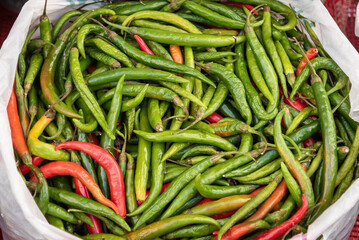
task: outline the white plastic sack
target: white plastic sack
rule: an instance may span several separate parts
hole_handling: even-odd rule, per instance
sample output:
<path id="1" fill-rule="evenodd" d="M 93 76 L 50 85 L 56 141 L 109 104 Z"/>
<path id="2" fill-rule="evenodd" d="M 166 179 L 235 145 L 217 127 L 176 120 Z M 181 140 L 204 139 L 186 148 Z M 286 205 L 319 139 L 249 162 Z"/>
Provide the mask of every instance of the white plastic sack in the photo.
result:
<path id="1" fill-rule="evenodd" d="M 5 41 L 0 51 L 0 131 L 2 135 L 0 139 L 0 213 L 0 227 L 3 231 L 4 239 L 79 239 L 48 224 L 46 220 L 37 207 L 16 169 L 6 109 L 12 86 L 17 64 L 17 60 L 26 36 L 31 26 L 39 23 L 39 18 L 42 13 L 44 0 L 31 0 L 24 5 L 8 37 Z M 320 0 L 282 0 L 287 4 L 291 4 L 297 13 L 316 22 L 315 30 L 327 51 L 350 78 L 352 85 L 350 96 L 352 107 L 351 115 L 355 120 L 359 121 L 359 73 L 359 69 L 357 65 L 359 61 L 359 54 L 341 32 L 323 5 Z M 356 181 L 339 200 L 324 212 L 309 228 L 307 234 L 296 235 L 295 239 L 315 239 L 323 233 L 324 239 L 332 239 L 339 240 L 348 238 L 359 211 L 359 181 Z M 56 20 L 62 13 L 76 8 L 73 6 L 95 1 L 53 0 L 48 0 L 47 12 L 51 20 Z M 95 8 L 92 4 L 89 8 Z"/>

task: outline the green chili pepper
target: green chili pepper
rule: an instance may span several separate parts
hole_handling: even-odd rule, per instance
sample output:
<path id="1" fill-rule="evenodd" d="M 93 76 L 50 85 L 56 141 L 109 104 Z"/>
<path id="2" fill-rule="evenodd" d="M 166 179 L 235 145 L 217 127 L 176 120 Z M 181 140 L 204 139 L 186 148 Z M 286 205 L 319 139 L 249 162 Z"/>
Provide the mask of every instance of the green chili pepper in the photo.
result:
<path id="1" fill-rule="evenodd" d="M 282 172 L 284 178 L 289 191 L 291 195 L 295 202 L 296 202 L 297 206 L 302 206 L 301 195 L 302 194 L 300 188 L 298 184 L 294 178 L 290 173 L 288 169 L 285 164 L 285 163 L 282 162 L 281 164 L 281 168 Z"/>
<path id="2" fill-rule="evenodd" d="M 51 215 L 47 214 L 45 216 L 48 222 L 52 225 L 64 231 L 65 231 L 64 225 L 62 220 L 61 219 Z"/>
<path id="3" fill-rule="evenodd" d="M 335 186 L 338 186 L 348 173 L 353 167 L 354 163 L 356 160 L 359 153 L 359 146 L 358 148 L 359 142 L 359 128 L 357 128 L 355 135 L 354 141 L 352 143 L 352 147 L 351 145 L 349 153 L 348 155 L 341 166 L 340 166 L 335 182 Z"/>
<path id="4" fill-rule="evenodd" d="M 28 166 L 34 174 L 38 183 L 39 193 L 38 192 L 38 197 L 35 199 L 38 206 L 40 210 L 44 215 L 48 212 L 49 204 L 49 195 L 48 184 L 44 175 L 40 169 L 38 167 L 31 164 L 30 164 L 26 166 Z"/>
<path id="5" fill-rule="evenodd" d="M 32 55 L 30 61 L 30 65 L 25 78 L 24 83 L 24 92 L 25 98 L 30 90 L 35 79 L 39 72 L 43 62 L 43 58 L 41 54 L 39 53 Z"/>
<path id="6" fill-rule="evenodd" d="M 173 181 L 171 183 L 165 191 L 165 192 L 160 195 L 157 199 L 141 216 L 139 220 L 134 228 L 136 230 L 144 223 L 148 220 L 155 214 L 166 206 L 176 195 L 183 187 L 193 179 L 194 179 L 197 174 L 202 172 L 206 169 L 212 165 L 220 158 L 226 155 L 234 153 L 232 151 L 227 153 L 223 153 L 213 156 L 207 158 L 203 160 L 199 163 L 195 165 L 188 169 Z M 162 216 L 161 219 L 165 219 Z"/>
<path id="7" fill-rule="evenodd" d="M 209 217 L 198 215 L 180 215 L 171 218 L 155 222 L 147 226 L 141 228 L 137 230 L 126 235 L 126 239 L 137 239 L 135 240 L 144 239 L 153 239 L 171 232 L 177 229 L 185 226 L 191 224 L 200 223 L 204 223 L 217 226 L 219 229 L 220 225 L 216 220 Z"/>
<path id="8" fill-rule="evenodd" d="M 349 187 L 352 182 L 355 168 L 351 168 L 345 177 L 340 183 L 334 194 L 333 198 L 333 202 L 336 202 L 340 197 Z"/>
<path id="9" fill-rule="evenodd" d="M 79 130 L 84 132 L 89 133 L 93 131 L 97 128 L 98 124 L 98 123 L 93 115 L 91 111 L 88 107 L 83 100 L 84 99 L 79 98 L 77 101 L 78 104 L 83 112 L 84 115 L 82 115 L 86 120 L 87 124 L 82 118 L 80 121 L 77 119 L 72 119 L 72 120 L 74 124 Z"/>
<path id="10" fill-rule="evenodd" d="M 161 132 L 154 133 L 150 133 L 142 131 L 135 130 L 134 132 L 138 135 L 144 138 L 148 141 L 155 142 L 177 142 L 182 143 L 186 142 L 207 144 L 215 146 L 227 151 L 231 151 L 236 150 L 235 146 L 226 140 L 213 134 L 201 132 L 197 130 L 187 130 L 177 134 L 173 135 L 174 131 L 169 130 Z"/>
<path id="11" fill-rule="evenodd" d="M 234 195 L 247 194 L 251 192 L 257 188 L 259 186 L 255 185 L 246 185 L 226 186 L 222 186 L 206 185 L 202 183 L 200 178 L 201 174 L 200 174 L 195 178 L 195 182 L 196 188 L 201 195 L 206 198 L 215 198 L 215 199 Z"/>
<path id="12" fill-rule="evenodd" d="M 242 81 L 247 93 L 246 95 L 248 103 L 256 116 L 261 119 L 268 120 L 273 119 L 277 111 L 273 111 L 269 114 L 264 110 L 259 94 L 253 86 L 250 80 L 247 70 L 247 64 L 242 56 L 235 64 L 235 72 Z M 249 46 L 247 46 L 247 60 L 252 59 L 253 61 L 251 65 L 248 61 L 249 69 L 254 73 L 261 73 L 257 70 L 254 70 L 253 67 L 256 67 L 256 63 L 253 55 L 254 54 L 250 55 L 252 52 Z M 265 96 L 270 100 L 274 101 L 272 95 L 268 89 L 265 83 L 261 84 L 257 82 L 256 84 L 261 91 L 269 93 Z M 242 43 L 237 45 L 235 51 L 239 54 L 244 55 L 244 44 Z M 253 79 L 259 79 L 254 75 L 252 74 Z M 249 51 L 249 56 L 248 54 Z"/>
<path id="13" fill-rule="evenodd" d="M 194 225 L 191 225 L 177 230 L 170 233 L 165 236 L 167 239 L 180 238 L 189 238 L 194 239 L 192 238 L 198 239 L 198 237 L 207 236 L 205 235 L 211 234 L 215 231 L 219 229 L 218 227 L 214 225 L 204 224 L 198 224 Z M 223 219 L 218 219 L 217 222 L 221 225 L 223 225 L 228 219 L 229 218 L 225 218 Z M 210 239 L 214 238 L 212 234 Z"/>
<path id="14" fill-rule="evenodd" d="M 279 169 L 282 162 L 282 159 L 280 158 L 273 161 L 253 172 L 247 175 L 242 175 L 244 176 L 237 177 L 234 174 L 225 175 L 226 177 L 236 177 L 236 181 L 243 182 L 252 181 L 266 176 L 269 174 L 270 174 Z"/>
<path id="15" fill-rule="evenodd" d="M 81 96 L 81 97 L 89 107 L 97 121 L 109 137 L 113 140 L 116 139 L 114 135 L 111 131 L 107 123 L 99 105 L 95 98 L 86 85 L 81 72 L 78 58 L 79 56 L 78 50 L 74 47 L 71 51 L 70 56 L 70 64 L 71 74 L 72 74 L 75 85 Z"/>
<path id="16" fill-rule="evenodd" d="M 52 216 L 60 218 L 60 219 L 68 222 L 73 224 L 77 224 L 80 222 L 79 219 L 77 219 L 73 213 L 67 211 L 67 210 L 60 206 L 50 202 L 49 201 L 48 206 L 47 214 Z"/>
<path id="17" fill-rule="evenodd" d="M 185 8 L 191 11 L 196 15 L 200 16 L 215 23 L 216 26 L 220 26 L 228 28 L 239 29 L 243 29 L 245 24 L 245 23 L 242 19 L 242 21 L 238 20 L 234 20 L 230 18 L 224 16 L 206 7 L 194 2 L 190 1 L 186 1 L 181 5 Z M 256 26 L 260 25 L 260 23 L 256 23 Z"/>
<path id="18" fill-rule="evenodd" d="M 338 81 L 338 82 L 342 81 L 346 84 L 342 86 L 349 86 L 348 83 L 349 83 L 349 79 L 346 75 L 332 59 L 323 57 L 316 57 L 310 61 L 312 66 L 315 70 L 320 69 L 324 69 L 330 71 Z M 297 78 L 293 86 L 292 91 L 290 96 L 292 100 L 295 95 L 298 91 L 303 82 L 308 79 L 311 73 L 309 64 L 307 64 Z"/>
<path id="19" fill-rule="evenodd" d="M 146 198 L 146 188 L 149 172 L 151 159 L 151 155 L 152 143 L 147 139 L 137 133 L 138 130 L 133 131 L 139 136 L 138 151 L 138 155 L 136 164 L 135 181 L 135 185 L 136 199 L 143 202 Z M 152 129 L 149 122 L 148 117 L 148 113 L 147 108 L 150 106 L 145 102 L 140 113 L 140 118 L 139 127 L 141 132 L 148 132 L 151 134 Z"/>
<path id="20" fill-rule="evenodd" d="M 253 28 L 249 21 L 250 17 L 248 15 L 245 30 L 245 35 L 248 43 L 252 50 L 257 63 L 260 70 L 265 80 L 274 100 L 272 104 L 271 103 L 266 111 L 271 112 L 279 105 L 279 89 L 277 76 L 274 68 L 264 48 L 258 40 Z"/>
<path id="21" fill-rule="evenodd" d="M 282 87 L 283 93 L 285 97 L 288 97 L 286 79 L 283 73 L 283 66 L 280 58 L 272 38 L 271 26 L 271 22 L 270 7 L 267 5 L 264 6 L 263 14 L 264 22 L 262 26 L 262 29 L 264 46 L 270 58 L 271 59 L 280 81 Z"/>
<path id="22" fill-rule="evenodd" d="M 214 63 L 211 63 L 203 65 L 201 64 L 196 64 L 198 65 L 206 71 L 206 72 L 214 74 L 221 80 L 231 93 L 237 106 L 240 111 L 241 115 L 246 119 L 246 124 L 250 124 L 252 120 L 252 114 L 247 102 L 245 90 L 242 82 L 237 78 L 235 74 L 223 66 L 219 64 Z"/>
<path id="23" fill-rule="evenodd" d="M 201 34 L 201 31 L 198 30 L 196 26 L 189 21 L 185 19 L 184 19 L 176 14 L 172 13 L 156 11 L 142 11 L 136 13 L 129 16 L 123 21 L 122 26 L 128 26 L 128 25 L 132 20 L 137 19 L 135 20 L 142 19 L 153 19 L 153 20 L 166 22 L 181 28 L 182 29 L 190 33 L 194 33 Z"/>
<path id="24" fill-rule="evenodd" d="M 123 53 L 115 47 L 107 42 L 99 38 L 91 38 L 93 39 L 86 40 L 85 45 L 94 46 L 95 46 L 103 52 L 120 62 L 122 62 L 125 66 L 129 67 L 133 67 L 133 64 L 129 58 Z"/>
<path id="25" fill-rule="evenodd" d="M 61 29 L 66 22 L 70 19 L 74 17 L 79 16 L 84 12 L 81 11 L 73 10 L 65 13 L 59 18 L 53 26 L 51 34 L 52 36 L 52 40 L 55 40 L 57 37 Z"/>
<path id="26" fill-rule="evenodd" d="M 229 91 L 225 84 L 221 82 L 220 81 L 216 89 L 213 97 L 208 105 L 208 106 L 204 115 L 203 118 L 205 118 L 209 116 L 219 108 L 223 103 L 227 97 L 229 92 Z"/>
<path id="27" fill-rule="evenodd" d="M 115 9 L 117 15 L 127 15 L 142 11 L 149 10 L 158 10 L 167 5 L 167 2 L 166 1 L 156 0 L 146 1 L 143 2 L 145 3 L 135 4 L 131 6 L 119 7 Z"/>
<path id="28" fill-rule="evenodd" d="M 147 28 L 137 27 L 125 27 L 121 25 L 116 24 L 103 20 L 109 25 L 127 32 L 135 35 L 135 34 L 145 39 L 155 41 L 164 44 L 174 44 L 182 46 L 197 47 L 223 47 L 228 46 L 245 41 L 245 37 L 230 36 L 210 35 L 201 34 L 195 33 L 186 33 L 170 32 L 163 30 Z"/>
<path id="29" fill-rule="evenodd" d="M 40 35 L 41 39 L 45 41 L 50 43 L 52 42 L 52 38 L 50 26 L 50 21 L 46 13 L 47 0 L 46 0 L 44 8 L 43 13 L 40 17 Z M 43 47 L 43 55 L 45 59 L 51 48 L 51 46 L 49 45 Z"/>
<path id="30" fill-rule="evenodd" d="M 313 68 L 310 63 L 307 64 L 311 67 L 312 73 L 311 80 L 313 91 L 317 105 L 318 114 L 322 131 L 323 139 L 324 152 L 323 163 L 323 186 L 319 200 L 325 202 L 318 207 L 318 208 L 314 210 L 313 214 L 311 217 L 311 221 L 313 220 L 327 208 L 331 203 L 334 191 L 336 184 L 335 180 L 337 176 L 338 168 L 337 148 L 336 137 L 337 137 L 335 123 L 328 97 L 326 93 L 325 88 L 319 76 L 315 74 L 315 70 Z"/>

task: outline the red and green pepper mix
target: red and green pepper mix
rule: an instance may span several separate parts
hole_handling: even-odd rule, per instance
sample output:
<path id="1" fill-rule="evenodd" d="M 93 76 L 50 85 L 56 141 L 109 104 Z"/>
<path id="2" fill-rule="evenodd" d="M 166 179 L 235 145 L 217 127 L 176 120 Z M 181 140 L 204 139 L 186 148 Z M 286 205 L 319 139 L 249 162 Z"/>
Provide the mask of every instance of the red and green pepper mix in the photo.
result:
<path id="1" fill-rule="evenodd" d="M 289 231 L 294 225 L 303 230 L 332 203 L 337 200 L 356 178 L 359 138 L 357 123 L 349 117 L 350 105 L 347 96 L 350 85 L 349 78 L 329 56 L 306 20 L 304 25 L 315 45 L 310 44 L 307 37 L 296 24 L 301 20 L 290 7 L 274 0 L 238 0 L 223 3 L 207 0 L 184 0 L 174 1 L 156 0 L 152 1 L 131 1 L 109 4 L 91 11 L 75 10 L 65 13 L 51 26 L 45 8 L 39 24 L 41 39 L 31 39 L 37 27 L 30 31 L 21 52 L 13 90 L 7 108 L 15 153 L 19 160 L 19 169 L 29 189 L 35 193 L 35 201 L 49 223 L 84 239 L 180 239 L 190 237 L 198 239 L 237 239 L 243 236 L 255 239 L 276 239 L 282 235 L 293 236 Z"/>

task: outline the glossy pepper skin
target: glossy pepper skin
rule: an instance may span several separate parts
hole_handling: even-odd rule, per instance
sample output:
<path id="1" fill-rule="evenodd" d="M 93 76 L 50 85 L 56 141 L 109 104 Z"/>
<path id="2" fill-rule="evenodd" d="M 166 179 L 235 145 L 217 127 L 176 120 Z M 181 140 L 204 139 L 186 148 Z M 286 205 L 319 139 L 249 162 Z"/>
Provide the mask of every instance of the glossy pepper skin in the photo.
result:
<path id="1" fill-rule="evenodd" d="M 122 175 L 121 170 L 115 159 L 104 149 L 96 145 L 90 143 L 77 141 L 70 141 L 59 144 L 56 148 L 56 150 L 63 149 L 70 149 L 82 151 L 88 154 L 104 168 L 107 174 L 109 181 L 111 192 L 111 198 L 118 208 L 121 216 L 125 217 L 126 215 L 125 193 L 124 188 L 124 183 Z"/>

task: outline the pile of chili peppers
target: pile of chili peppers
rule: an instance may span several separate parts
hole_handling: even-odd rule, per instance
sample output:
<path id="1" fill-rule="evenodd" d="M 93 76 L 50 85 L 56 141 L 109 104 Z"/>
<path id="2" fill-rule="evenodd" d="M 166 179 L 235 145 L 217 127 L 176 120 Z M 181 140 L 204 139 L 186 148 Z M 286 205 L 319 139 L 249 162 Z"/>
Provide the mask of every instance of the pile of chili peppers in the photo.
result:
<path id="1" fill-rule="evenodd" d="M 148 1 L 129 1 L 111 4 L 89 11 L 75 10 L 65 13 L 51 26 L 45 10 L 38 25 L 29 32 L 19 58 L 14 87 L 8 106 L 8 113 L 14 147 L 20 172 L 40 209 L 50 224 L 84 239 L 240 239 L 273 239 L 292 236 L 305 230 L 325 209 L 338 199 L 358 176 L 359 131 L 356 122 L 349 117 L 350 105 L 348 98 L 350 86 L 349 79 L 328 54 L 311 28 L 311 22 L 299 19 L 291 8 L 276 0 L 240 0 L 219 2 L 206 0 Z M 39 27 L 40 39 L 31 38 Z"/>

